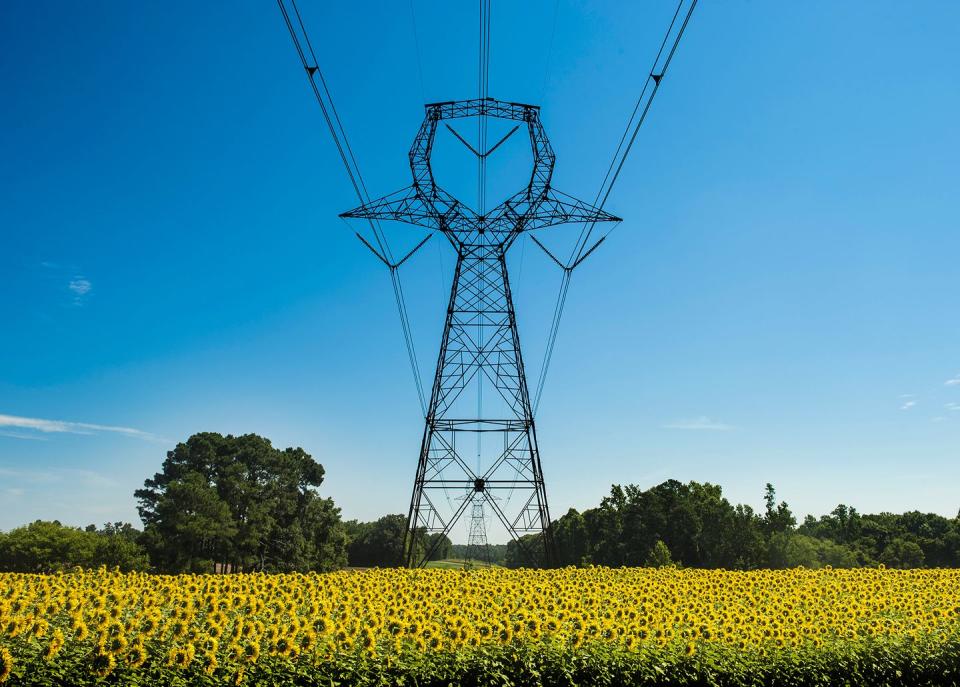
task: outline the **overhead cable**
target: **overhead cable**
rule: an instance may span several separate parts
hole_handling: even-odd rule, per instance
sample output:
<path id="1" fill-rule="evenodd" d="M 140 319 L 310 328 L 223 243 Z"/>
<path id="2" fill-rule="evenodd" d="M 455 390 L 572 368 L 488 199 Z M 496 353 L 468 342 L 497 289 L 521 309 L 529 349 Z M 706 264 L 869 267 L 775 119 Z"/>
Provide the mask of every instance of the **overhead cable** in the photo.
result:
<path id="1" fill-rule="evenodd" d="M 295 0 L 277 0 L 280 11 L 329 131 L 352 186 L 361 203 L 369 202 L 370 198 L 354 154 L 314 50 Z M 409 359 L 422 411 L 425 415 L 427 410 L 424 392 L 398 269 L 400 263 L 395 262 L 388 241 L 378 222 L 369 219 L 369 224 L 379 251 L 374 250 L 373 246 L 360 237 L 363 242 L 385 262 L 390 270 L 391 280 Z M 296 20 L 296 25 L 287 6 L 289 2 Z M 400 261 L 405 261 L 419 246 Z"/>
<path id="2" fill-rule="evenodd" d="M 642 89 L 606 172 L 594 202 L 595 206 L 602 211 L 620 174 L 678 46 L 696 6 L 698 0 L 680 0 L 665 34 L 655 59 L 644 81 Z M 589 257 L 619 224 L 617 223 L 595 242 L 589 244 L 596 222 L 584 223 L 577 241 L 572 250 L 567 264 L 563 266 L 563 274 L 537 387 L 534 405 L 534 412 L 538 408 L 554 349 L 559 327 L 566 301 L 573 269 Z M 550 257 L 559 264 L 558 260 L 541 245 Z M 684 16 L 678 27 L 677 19 Z M 686 4 L 686 14 L 681 12 Z M 670 49 L 665 53 L 668 44 Z"/>

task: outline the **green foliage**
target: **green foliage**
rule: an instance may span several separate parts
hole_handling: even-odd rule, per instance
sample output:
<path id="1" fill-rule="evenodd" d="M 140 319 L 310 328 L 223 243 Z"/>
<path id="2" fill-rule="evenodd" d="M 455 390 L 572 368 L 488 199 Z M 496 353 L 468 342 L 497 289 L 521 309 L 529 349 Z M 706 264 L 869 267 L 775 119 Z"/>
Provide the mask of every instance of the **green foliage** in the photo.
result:
<path id="1" fill-rule="evenodd" d="M 447 559 L 451 557 L 452 553 L 453 545 L 450 539 L 444 533 L 436 533 L 429 535 L 425 544 L 427 551 L 430 551 L 429 561 L 437 561 Z"/>
<path id="2" fill-rule="evenodd" d="M 924 563 L 924 555 L 922 550 L 918 543 L 896 536 L 884 550 L 880 557 L 880 561 L 888 567 L 905 569 L 922 567 Z"/>
<path id="3" fill-rule="evenodd" d="M 884 564 L 888 567 L 960 567 L 960 518 L 949 519 L 935 514 L 918 513 L 863 515 L 842 504 L 831 513 L 818 519 L 809 516 L 799 527 L 787 503 L 777 501 L 775 487 L 767 483 L 764 494 L 765 509 L 761 515 L 745 504 L 734 505 L 724 498 L 718 485 L 670 480 L 646 490 L 633 485 L 614 485 L 598 507 L 581 512 L 572 509 L 552 524 L 560 565 L 584 565 L 635 566 L 645 563 L 659 540 L 670 550 L 672 561 L 691 567 L 742 569 L 828 566 L 843 568 Z M 531 565 L 522 545 L 509 543 L 505 563 L 509 567 Z M 536 551 L 536 537 L 521 539 Z"/>
<path id="4" fill-rule="evenodd" d="M 523 535 L 519 540 L 507 542 L 504 557 L 504 566 L 511 568 L 520 568 L 524 567 L 531 568 L 543 567 L 545 563 L 541 560 L 542 552 L 542 545 L 539 534 Z"/>
<path id="5" fill-rule="evenodd" d="M 127 523 L 106 524 L 101 531 L 91 524 L 84 530 L 63 525 L 57 521 L 37 521 L 0 535 L 0 572 L 53 572 L 67 570 L 77 566 L 91 568 L 102 566 L 110 568 L 118 567 L 124 571 L 138 571 L 148 569 L 149 563 L 146 552 L 136 541 L 140 533 Z"/>
<path id="6" fill-rule="evenodd" d="M 791 532 L 778 532 L 770 536 L 768 558 L 769 566 L 773 568 L 791 568 L 801 566 L 812 569 L 820 568 L 828 565 L 835 568 L 845 568 L 856 567 L 856 558 L 853 552 L 847 548 L 825 539 L 821 540 L 810 536 Z"/>
<path id="7" fill-rule="evenodd" d="M 834 646 L 796 652 L 771 650 L 747 651 L 725 648 L 709 649 L 687 656 L 681 647 L 654 648 L 626 651 L 616 645 L 589 644 L 576 650 L 559 643 L 519 644 L 480 647 L 470 650 L 407 654 L 388 660 L 379 655 L 367 656 L 360 650 L 328 660 L 309 662 L 268 655 L 246 669 L 241 683 L 249 687 L 272 687 L 280 685 L 349 685 L 359 687 L 377 687 L 385 685 L 428 687 L 469 687 L 547 685 L 554 687 L 697 687 L 719 685 L 730 687 L 849 687 L 853 685 L 882 685 L 886 687 L 954 687 L 960 683 L 960 640 L 952 637 L 943 640 L 839 642 Z M 90 656 L 74 655 L 59 672 L 38 657 L 31 657 L 27 665 L 15 663 L 8 685 L 22 687 L 125 685 L 204 685 L 232 684 L 236 674 L 221 668 L 208 675 L 199 660 L 185 670 L 155 660 L 133 670 L 120 662 L 105 680 L 90 671 Z"/>
<path id="8" fill-rule="evenodd" d="M 883 513 L 872 515 L 861 515 L 854 509 L 841 504 L 829 514 L 816 519 L 809 516 L 797 530 L 819 538 L 830 539 L 846 546 L 853 551 L 859 565 L 875 565 L 881 562 L 889 567 L 960 567 L 960 518 L 949 519 L 936 514 L 926 514 L 914 511 L 901 514 Z"/>
<path id="9" fill-rule="evenodd" d="M 772 484 L 768 483 L 765 486 L 765 494 L 764 499 L 766 508 L 764 518 L 764 528 L 768 534 L 772 535 L 785 533 L 793 530 L 796 524 L 796 520 L 791 512 L 787 503 L 783 502 L 776 504 L 776 493 Z"/>
<path id="10" fill-rule="evenodd" d="M 644 565 L 651 567 L 667 567 L 673 565 L 672 558 L 669 549 L 663 541 L 658 540 L 648 555 Z"/>
<path id="11" fill-rule="evenodd" d="M 582 513 L 569 512 L 555 524 L 561 565 L 593 564 L 614 566 L 642 564 L 659 540 L 667 547 L 673 560 L 688 566 L 703 567 L 752 568 L 762 566 L 765 561 L 763 522 L 747 507 L 733 507 L 723 496 L 719 486 L 694 482 L 683 484 L 673 479 L 644 491 L 635 485 L 614 486 L 598 507 Z"/>
<path id="12" fill-rule="evenodd" d="M 340 522 L 339 511 L 330 498 L 322 499 L 316 491 L 323 481 L 324 468 L 301 448 L 275 449 L 267 439 L 252 434 L 237 436 L 200 432 L 168 453 L 161 472 L 144 482 L 144 488 L 135 492 L 145 529 L 143 539 L 155 568 L 167 572 L 210 572 L 216 562 L 233 570 L 288 571 L 333 570 L 346 564 L 347 537 Z"/>
<path id="13" fill-rule="evenodd" d="M 403 548 L 406 525 L 406 517 L 401 514 L 385 515 L 375 522 L 363 523 L 352 521 L 346 523 L 346 530 L 349 536 L 348 557 L 349 565 L 355 567 L 394 567 L 404 564 Z"/>
<path id="14" fill-rule="evenodd" d="M 577 510 L 571 508 L 568 512 L 553 524 L 553 535 L 558 551 L 563 552 L 564 562 L 577 565 L 584 565 L 587 560 L 590 533 L 584 518 Z"/>

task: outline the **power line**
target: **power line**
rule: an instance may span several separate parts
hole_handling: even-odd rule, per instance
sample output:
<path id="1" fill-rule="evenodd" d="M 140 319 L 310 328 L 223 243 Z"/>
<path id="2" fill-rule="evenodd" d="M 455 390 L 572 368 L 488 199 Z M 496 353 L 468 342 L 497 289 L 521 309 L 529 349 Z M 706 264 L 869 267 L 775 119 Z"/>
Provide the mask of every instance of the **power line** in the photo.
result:
<path id="1" fill-rule="evenodd" d="M 412 24 L 415 51 L 421 95 L 425 104 L 427 101 L 425 90 L 421 51 L 418 33 L 416 16 L 414 4 L 414 0 L 409 0 L 409 6 Z"/>
<path id="2" fill-rule="evenodd" d="M 665 74 L 671 62 L 698 1 L 691 0 L 682 22 L 674 38 L 670 49 L 665 59 L 661 62 L 668 41 L 672 34 L 681 10 L 686 0 L 680 0 L 642 89 L 606 174 L 594 204 L 602 209 L 607 201 L 647 115 Z M 590 223 L 588 231 L 577 252 L 577 258 L 581 257 L 586 249 L 590 235 L 595 227 L 595 223 Z M 630 137 L 625 148 L 623 144 L 629 132 Z"/>
<path id="3" fill-rule="evenodd" d="M 329 131 L 352 186 L 361 203 L 368 202 L 370 198 L 353 151 L 334 102 L 295 0 L 289 0 L 296 20 L 296 26 L 285 4 L 286 0 L 277 0 L 279 8 Z M 390 267 L 391 281 L 409 359 L 421 408 L 425 416 L 427 408 L 420 372 L 398 269 L 400 263 L 396 263 L 385 234 L 377 221 L 370 219 L 369 225 L 380 251 L 377 255 Z M 358 234 L 359 238 L 373 250 L 372 246 Z M 402 262 L 412 255 L 412 251 L 400 261 Z"/>
<path id="4" fill-rule="evenodd" d="M 649 110 L 696 6 L 698 0 L 679 0 L 678 4 L 637 100 L 597 194 L 594 205 L 602 211 L 621 172 Z M 595 227 L 596 222 L 586 222 L 582 229 L 564 271 L 542 365 L 533 407 L 535 412 L 539 405 L 547 373 L 550 365 L 569 288 L 572 270 L 586 259 L 620 223 L 614 225 L 601 238 L 590 246 L 589 241 Z M 688 1 L 687 10 L 677 31 L 673 32 L 682 9 Z M 664 50 L 669 43 L 670 47 L 664 60 Z"/>
<path id="5" fill-rule="evenodd" d="M 562 273 L 561 282 L 554 311 L 540 375 L 537 382 L 533 405 L 534 414 L 537 413 L 545 384 L 547 373 L 551 362 L 560 322 L 565 305 L 570 283 L 572 276 L 572 270 L 564 269 Z"/>
<path id="6" fill-rule="evenodd" d="M 546 90 L 549 78 L 556 34 L 559 12 L 559 0 L 555 0 L 554 7 L 551 34 L 547 49 L 543 80 L 540 99 L 541 104 L 546 95 Z"/>
<path id="7" fill-rule="evenodd" d="M 490 0 L 480 0 L 479 54 L 478 65 L 478 96 L 480 100 L 486 100 L 489 96 L 490 35 L 491 7 Z M 477 150 L 481 152 L 478 156 L 478 204 L 480 216 L 484 216 L 486 201 L 486 172 L 488 121 L 486 110 L 482 108 L 478 121 L 478 145 Z"/>

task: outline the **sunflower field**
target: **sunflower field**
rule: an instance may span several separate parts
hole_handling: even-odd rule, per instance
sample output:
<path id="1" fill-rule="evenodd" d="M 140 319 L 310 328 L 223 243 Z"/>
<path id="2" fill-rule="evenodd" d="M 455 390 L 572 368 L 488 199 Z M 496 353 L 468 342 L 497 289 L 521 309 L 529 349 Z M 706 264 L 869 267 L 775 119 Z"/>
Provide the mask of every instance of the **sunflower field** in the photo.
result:
<path id="1" fill-rule="evenodd" d="M 754 685 L 955 685 L 960 683 L 960 570 L 803 570 L 736 572 L 717 570 L 570 568 L 557 570 L 370 570 L 321 574 L 163 575 L 84 570 L 56 575 L 0 574 L 0 683 L 7 685 L 80 685 L 105 684 L 170 685 Z"/>

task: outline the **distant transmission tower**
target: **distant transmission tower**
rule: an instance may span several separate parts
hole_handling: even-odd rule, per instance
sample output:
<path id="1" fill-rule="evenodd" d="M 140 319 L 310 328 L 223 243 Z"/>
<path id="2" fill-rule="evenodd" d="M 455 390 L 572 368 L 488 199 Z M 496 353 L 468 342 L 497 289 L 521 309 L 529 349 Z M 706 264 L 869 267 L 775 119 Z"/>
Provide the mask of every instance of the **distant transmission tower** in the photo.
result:
<path id="1" fill-rule="evenodd" d="M 428 561 L 443 537 L 428 537 L 436 532 L 448 535 L 469 507 L 481 515 L 471 522 L 483 524 L 482 511 L 487 508 L 535 563 L 551 564 L 554 555 L 549 512 L 536 436 L 533 410 L 525 374 L 505 255 L 522 233 L 560 224 L 620 221 L 616 216 L 552 189 L 551 182 L 555 159 L 536 106 L 479 98 L 430 104 L 408 155 L 414 183 L 404 190 L 361 205 L 341 217 L 402 221 L 441 233 L 456 251 L 457 259 L 409 510 L 405 548 L 408 566 L 419 566 Z M 489 211 L 472 209 L 436 185 L 431 167 L 431 155 L 438 127 L 443 120 L 490 117 L 518 122 L 513 131 L 487 150 L 483 133 L 479 151 L 453 132 L 477 157 L 481 163 L 518 128 L 525 125 L 533 152 L 533 169 L 527 186 Z M 537 552 L 520 538 L 527 534 L 537 534 Z M 476 470 L 468 457 L 476 450 Z M 466 495 L 451 499 L 450 492 Z"/>
<path id="2" fill-rule="evenodd" d="M 486 526 L 483 502 L 474 502 L 472 506 L 471 518 L 469 528 L 467 552 L 465 559 L 465 566 L 475 561 L 482 561 L 488 565 L 492 564 L 486 532 Z"/>

